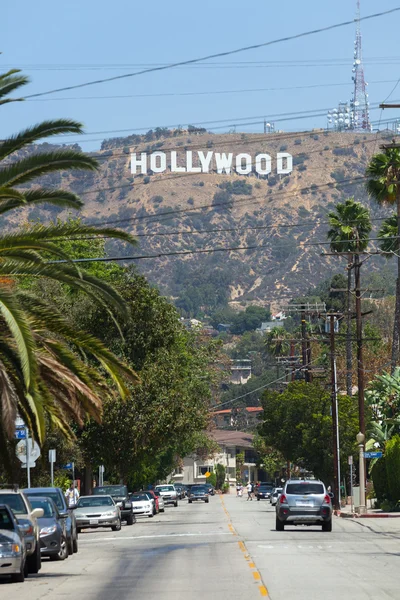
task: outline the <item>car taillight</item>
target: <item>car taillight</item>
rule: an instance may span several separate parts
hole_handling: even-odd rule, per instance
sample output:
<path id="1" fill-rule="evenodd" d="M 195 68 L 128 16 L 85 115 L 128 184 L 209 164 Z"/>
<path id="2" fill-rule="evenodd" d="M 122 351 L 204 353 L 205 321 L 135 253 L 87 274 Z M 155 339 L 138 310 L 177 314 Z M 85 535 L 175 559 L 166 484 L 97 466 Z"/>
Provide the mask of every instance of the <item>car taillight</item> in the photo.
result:
<path id="1" fill-rule="evenodd" d="M 282 493 L 279 499 L 280 504 L 287 503 L 287 499 L 285 495 L 283 494 Z"/>
<path id="2" fill-rule="evenodd" d="M 323 503 L 325 504 L 329 504 L 331 503 L 331 499 L 329 495 L 327 493 L 324 498 L 324 499 Z"/>

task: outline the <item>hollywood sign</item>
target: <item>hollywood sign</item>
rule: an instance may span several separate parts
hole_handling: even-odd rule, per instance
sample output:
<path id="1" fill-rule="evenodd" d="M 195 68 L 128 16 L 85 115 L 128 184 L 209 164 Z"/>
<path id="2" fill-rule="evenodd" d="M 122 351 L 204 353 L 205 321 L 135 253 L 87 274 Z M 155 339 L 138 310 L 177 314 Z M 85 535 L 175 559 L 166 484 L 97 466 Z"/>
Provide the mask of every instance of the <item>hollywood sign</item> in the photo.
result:
<path id="1" fill-rule="evenodd" d="M 231 153 L 220 153 L 211 151 L 205 152 L 201 151 L 193 152 L 187 150 L 184 157 L 176 151 L 170 151 L 167 167 L 167 152 L 157 151 L 149 155 L 144 152 L 139 154 L 131 153 L 131 173 L 135 175 L 139 172 L 144 175 L 150 170 L 154 173 L 162 173 L 168 170 L 175 173 L 187 172 L 192 173 L 208 173 L 214 169 L 219 174 L 229 174 L 233 171 L 241 175 L 247 175 L 254 171 L 260 175 L 269 175 L 272 170 L 272 160 L 270 154 L 260 153 L 253 158 L 249 153 L 242 153 L 235 155 Z M 281 152 L 276 154 L 276 173 L 284 175 L 293 172 L 293 158 L 291 154 L 285 152 Z"/>

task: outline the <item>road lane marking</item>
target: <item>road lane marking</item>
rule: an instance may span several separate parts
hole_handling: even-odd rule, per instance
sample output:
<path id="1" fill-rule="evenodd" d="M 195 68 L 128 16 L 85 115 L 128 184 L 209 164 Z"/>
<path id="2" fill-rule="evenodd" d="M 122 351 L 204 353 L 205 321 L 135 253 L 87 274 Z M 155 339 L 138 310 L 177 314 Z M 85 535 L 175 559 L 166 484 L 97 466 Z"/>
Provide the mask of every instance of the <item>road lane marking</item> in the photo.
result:
<path id="1" fill-rule="evenodd" d="M 246 552 L 246 549 L 243 542 L 241 541 L 238 542 L 239 548 L 243 551 L 241 552 Z"/>
<path id="2" fill-rule="evenodd" d="M 264 597 L 268 596 L 268 592 L 267 588 L 263 585 L 259 586 L 259 589 L 261 596 L 265 596 Z"/>
<path id="3" fill-rule="evenodd" d="M 250 568 L 254 569 L 255 568 L 255 564 L 252 562 L 250 562 L 249 565 Z"/>
<path id="4" fill-rule="evenodd" d="M 253 571 L 253 576 L 256 581 L 260 581 L 261 579 L 260 573 L 257 571 Z"/>
<path id="5" fill-rule="evenodd" d="M 79 537 L 79 543 L 96 543 L 100 541 L 119 541 L 130 540 L 153 539 L 158 538 L 181 537 L 193 537 L 202 536 L 219 535 L 228 536 L 232 533 L 224 532 L 207 532 L 203 533 L 197 532 L 199 533 L 185 533 L 152 535 L 132 536 L 107 537 L 103 538 L 98 537 L 91 539 L 86 540 Z"/>

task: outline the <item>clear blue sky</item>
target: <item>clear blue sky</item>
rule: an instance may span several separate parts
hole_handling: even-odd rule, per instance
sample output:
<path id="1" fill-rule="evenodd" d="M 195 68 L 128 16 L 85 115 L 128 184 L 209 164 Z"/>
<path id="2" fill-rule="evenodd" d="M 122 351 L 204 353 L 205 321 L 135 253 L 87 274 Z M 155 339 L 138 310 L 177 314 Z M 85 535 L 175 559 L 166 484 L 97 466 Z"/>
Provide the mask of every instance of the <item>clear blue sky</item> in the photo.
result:
<path id="1" fill-rule="evenodd" d="M 253 44 L 351 19 L 355 11 L 355 0 L 338 0 L 329 3 L 321 0 L 245 2 L 241 0 L 204 0 L 200 2 L 154 0 L 146 2 L 127 0 L 69 0 L 65 2 L 20 0 L 3 7 L 0 31 L 3 70 L 12 66 L 22 68 L 33 81 L 25 90 L 27 94 L 138 70 L 138 64 L 168 63 Z M 264 115 L 269 119 L 273 114 L 331 107 L 350 98 L 352 89 L 351 74 L 354 38 L 354 26 L 220 59 L 228 66 L 220 69 L 216 65 L 181 68 L 57 94 L 44 99 L 2 107 L 2 137 L 45 118 L 70 117 L 82 121 L 89 135 L 78 140 L 86 151 L 98 148 L 101 139 L 112 135 L 93 135 L 89 132 L 156 127 Z M 400 50 L 398 46 L 400 13 L 362 23 L 364 56 L 371 103 L 383 101 L 395 83 L 373 83 L 400 78 Z M 101 96 L 153 94 L 171 94 L 312 85 L 316 88 L 209 95 L 114 98 L 101 98 Z M 285 131 L 326 126 L 325 117 L 285 122 L 270 118 Z M 400 6 L 400 0 L 362 0 L 362 15 Z M 342 59 L 338 65 L 318 66 L 315 62 L 325 60 Z M 287 61 L 272 67 L 253 64 L 257 62 Z M 260 132 L 262 125 L 254 125 L 240 130 Z M 400 111 L 387 111 L 383 114 L 389 118 L 400 115 Z M 292 61 L 315 61 L 309 66 L 295 65 Z M 390 99 L 400 99 L 400 84 Z M 371 120 L 379 120 L 379 110 L 371 112 Z M 249 65 L 229 66 L 239 61 L 252 61 Z M 332 83 L 345 84 L 337 87 L 324 87 Z"/>

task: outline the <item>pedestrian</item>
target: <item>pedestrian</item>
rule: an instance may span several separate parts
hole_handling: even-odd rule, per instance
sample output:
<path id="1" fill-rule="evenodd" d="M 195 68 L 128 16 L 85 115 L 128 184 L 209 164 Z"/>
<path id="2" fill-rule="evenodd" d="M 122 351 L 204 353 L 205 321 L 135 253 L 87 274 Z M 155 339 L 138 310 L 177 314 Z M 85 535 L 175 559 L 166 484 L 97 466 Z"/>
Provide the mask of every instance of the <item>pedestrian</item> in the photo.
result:
<path id="1" fill-rule="evenodd" d="M 237 496 L 241 495 L 239 494 L 241 487 L 240 482 L 239 484 L 238 482 L 236 486 Z"/>
<path id="2" fill-rule="evenodd" d="M 73 482 L 70 482 L 69 488 L 66 490 L 65 495 L 68 507 L 73 506 L 76 504 L 79 498 L 79 492 L 77 488 L 73 485 Z"/>
<path id="3" fill-rule="evenodd" d="M 240 485 L 238 494 L 240 498 L 241 496 L 242 498 L 242 493 L 243 487 L 244 486 Z"/>
<path id="4" fill-rule="evenodd" d="M 253 486 L 251 482 L 249 481 L 246 487 L 247 487 L 247 492 L 248 494 L 247 501 L 253 499 L 252 494 L 253 490 Z"/>

